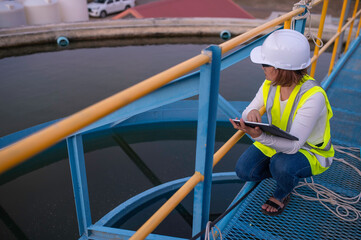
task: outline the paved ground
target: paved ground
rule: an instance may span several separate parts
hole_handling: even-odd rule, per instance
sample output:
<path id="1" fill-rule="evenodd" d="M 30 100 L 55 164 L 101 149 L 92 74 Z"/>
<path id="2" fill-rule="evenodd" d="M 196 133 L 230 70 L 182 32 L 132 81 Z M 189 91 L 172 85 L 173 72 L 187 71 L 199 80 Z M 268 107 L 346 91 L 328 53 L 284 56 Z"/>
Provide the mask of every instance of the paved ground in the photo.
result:
<path id="1" fill-rule="evenodd" d="M 255 17 L 263 19 L 268 17 L 272 11 L 279 11 L 286 12 L 291 11 L 293 6 L 292 4 L 297 2 L 297 0 L 293 1 L 287 0 L 272 0 L 274 1 L 266 0 L 232 0 L 237 4 L 243 8 Z M 339 17 L 341 10 L 343 1 L 340 0 L 336 1 L 332 1 L 332 3 L 329 3 L 327 14 L 332 15 L 332 17 Z M 322 4 L 320 4 L 311 9 L 311 13 L 321 13 L 322 8 Z M 160 0 L 136 0 L 136 5 L 141 5 Z M 110 19 L 117 14 L 112 14 L 105 19 Z M 352 5 L 351 9 L 350 14 L 352 13 L 354 1 L 352 1 Z M 90 20 L 99 20 L 99 18 L 90 18 Z M 88 0 L 89 3 L 92 0 Z"/>
<path id="2" fill-rule="evenodd" d="M 237 4 L 243 8 L 257 18 L 266 18 L 270 15 L 272 11 L 283 11 L 287 12 L 292 10 L 293 4 L 298 2 L 298 0 L 272 0 L 274 1 L 268 0 L 232 0 Z M 330 1 L 328 8 L 328 13 L 334 17 L 339 17 L 342 6 L 343 1 L 339 0 L 335 1 Z M 311 13 L 321 13 L 322 8 L 322 4 L 320 4 L 311 9 Z M 145 4 L 150 2 L 159 1 L 157 0 L 136 0 L 137 5 Z M 354 0 L 353 0 L 351 4 L 354 4 Z"/>
<path id="3" fill-rule="evenodd" d="M 267 18 L 272 11 L 283 11 L 287 12 L 292 10 L 293 4 L 299 2 L 296 0 L 291 1 L 289 0 L 276 0 L 272 1 L 262 0 L 232 0 L 237 4 L 242 7 L 247 11 L 257 18 Z M 341 10 L 343 1 L 339 0 L 337 1 L 330 1 L 328 8 L 327 14 L 329 14 L 335 17 L 339 17 Z M 311 13 L 321 13 L 322 9 L 322 3 L 317 6 L 311 9 Z"/>

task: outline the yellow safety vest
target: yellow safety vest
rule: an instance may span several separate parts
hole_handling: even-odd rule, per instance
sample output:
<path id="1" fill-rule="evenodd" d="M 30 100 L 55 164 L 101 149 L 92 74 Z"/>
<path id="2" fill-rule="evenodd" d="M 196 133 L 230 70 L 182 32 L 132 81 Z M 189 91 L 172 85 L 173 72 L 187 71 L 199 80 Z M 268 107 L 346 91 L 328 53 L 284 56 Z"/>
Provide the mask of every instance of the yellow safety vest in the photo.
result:
<path id="1" fill-rule="evenodd" d="M 271 81 L 265 80 L 263 87 L 263 92 L 264 104 L 266 108 L 267 117 L 269 122 L 283 130 L 289 132 L 291 128 L 294 119 L 298 111 L 310 96 L 320 91 L 324 95 L 327 109 L 327 119 L 326 126 L 323 138 L 323 143 L 316 146 L 308 142 L 304 144 L 299 151 L 306 156 L 310 163 L 313 175 L 319 174 L 325 171 L 331 165 L 334 154 L 334 149 L 331 143 L 330 124 L 330 120 L 333 115 L 329 101 L 325 92 L 311 76 L 305 75 L 300 82 L 293 90 L 289 98 L 281 118 L 280 99 L 280 86 L 272 86 Z M 276 150 L 260 143 L 256 141 L 254 145 L 267 156 L 271 157 L 276 154 Z"/>

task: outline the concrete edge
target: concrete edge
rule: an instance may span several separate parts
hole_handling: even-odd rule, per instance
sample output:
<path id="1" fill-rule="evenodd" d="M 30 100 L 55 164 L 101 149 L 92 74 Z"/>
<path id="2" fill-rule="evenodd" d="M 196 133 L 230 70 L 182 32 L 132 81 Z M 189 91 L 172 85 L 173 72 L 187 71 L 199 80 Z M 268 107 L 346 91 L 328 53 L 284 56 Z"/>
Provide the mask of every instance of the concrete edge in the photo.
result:
<path id="1" fill-rule="evenodd" d="M 56 43 L 57 38 L 61 36 L 67 37 L 71 42 L 110 39 L 154 38 L 174 38 L 195 37 L 199 38 L 208 37 L 218 37 L 223 30 L 227 30 L 234 36 L 241 34 L 270 20 L 271 19 L 251 19 L 219 18 L 153 18 L 149 19 L 132 19 L 108 20 L 53 24 L 38 26 L 27 26 L 8 29 L 0 29 L 0 49 L 4 48 L 37 45 L 41 44 Z M 328 24 L 324 28 L 323 38 L 327 40 L 337 31 L 337 26 Z M 317 29 L 310 29 L 315 34 L 317 34 Z"/>

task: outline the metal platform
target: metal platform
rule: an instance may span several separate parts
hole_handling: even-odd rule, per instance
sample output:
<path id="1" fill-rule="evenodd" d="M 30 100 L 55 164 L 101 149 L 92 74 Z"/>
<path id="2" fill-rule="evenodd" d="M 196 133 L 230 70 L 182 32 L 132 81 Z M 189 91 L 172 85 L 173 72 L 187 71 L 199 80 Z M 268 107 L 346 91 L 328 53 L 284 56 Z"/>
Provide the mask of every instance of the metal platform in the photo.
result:
<path id="1" fill-rule="evenodd" d="M 317 201 L 307 201 L 298 196 L 292 195 L 291 200 L 284 212 L 280 215 L 276 217 L 272 217 L 265 215 L 261 212 L 261 205 L 272 195 L 275 186 L 273 180 L 269 179 L 262 182 L 246 199 L 239 207 L 237 211 L 222 232 L 223 239 L 267 239 L 271 240 L 276 239 L 361 239 L 360 219 L 352 222 L 340 219 L 328 210 Z M 333 191 L 344 196 L 351 197 L 356 196 L 361 190 L 361 177 L 351 168 L 342 163 L 335 161 L 331 167 L 323 174 L 314 177 L 315 183 L 321 184 Z M 337 153 L 335 157 L 342 158 L 361 169 L 361 162 L 344 154 Z M 302 187 L 297 190 L 300 194 L 309 196 L 316 197 L 315 193 L 307 187 Z M 330 209 L 335 210 L 335 205 L 325 203 Z M 355 206 L 360 212 L 361 208 L 361 202 Z M 356 214 L 350 213 L 349 218 L 354 218 Z M 342 209 L 340 213 L 345 213 Z"/>
<path id="2" fill-rule="evenodd" d="M 335 71 L 330 77 L 330 82 L 327 86 L 326 90 L 334 113 L 334 117 L 331 120 L 332 141 L 336 144 L 348 146 L 360 147 L 361 145 L 361 97 L 361 52 L 360 37 L 353 44 L 349 52 L 341 59 L 335 67 Z"/>

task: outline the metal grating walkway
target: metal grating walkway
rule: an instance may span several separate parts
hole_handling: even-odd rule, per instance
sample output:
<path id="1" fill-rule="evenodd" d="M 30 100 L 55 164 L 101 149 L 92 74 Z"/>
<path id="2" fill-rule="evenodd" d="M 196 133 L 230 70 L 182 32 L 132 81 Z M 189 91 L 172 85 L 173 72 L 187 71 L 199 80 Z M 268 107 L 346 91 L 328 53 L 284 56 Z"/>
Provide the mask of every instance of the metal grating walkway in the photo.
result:
<path id="1" fill-rule="evenodd" d="M 346 221 L 339 218 L 328 210 L 317 201 L 307 201 L 293 194 L 290 203 L 282 214 L 276 217 L 265 216 L 261 211 L 261 206 L 273 193 L 275 186 L 273 179 L 269 179 L 262 182 L 240 205 L 231 219 L 223 225 L 222 233 L 223 239 L 265 239 L 269 240 L 280 239 L 361 239 L 361 219 L 354 221 Z M 345 55 L 340 66 L 335 66 L 335 75 L 331 84 L 326 90 L 335 115 L 331 120 L 332 136 L 334 145 L 350 146 L 360 148 L 361 144 L 361 52 L 360 38 L 354 42 L 352 54 Z M 354 169 L 338 161 L 334 161 L 329 170 L 322 174 L 314 177 L 314 181 L 345 197 L 353 197 L 361 193 L 361 178 Z M 336 152 L 335 158 L 342 158 L 361 170 L 361 161 L 340 152 Z M 297 189 L 299 194 L 315 197 L 315 193 L 307 187 Z M 361 214 L 361 202 L 354 206 Z M 335 210 L 337 206 L 327 203 L 328 208 Z M 349 220 L 358 216 L 354 213 L 350 213 Z M 355 154 L 360 158 L 360 152 Z M 339 210 L 345 214 L 345 210 Z"/>
<path id="2" fill-rule="evenodd" d="M 334 215 L 318 202 L 306 201 L 300 197 L 292 195 L 290 203 L 282 214 L 276 217 L 270 217 L 263 214 L 260 209 L 262 204 L 272 195 L 274 188 L 274 181 L 269 179 L 262 182 L 246 199 L 240 206 L 235 215 L 222 232 L 223 239 L 252 239 L 256 240 L 263 239 L 271 240 L 276 239 L 304 239 L 308 240 L 321 239 L 361 239 L 360 219 L 356 221 L 352 222 L 342 220 Z M 328 171 L 323 174 L 314 177 L 315 183 L 322 184 L 331 190 L 344 196 L 352 197 L 358 194 L 361 190 L 361 177 L 351 168 L 342 163 L 335 161 Z M 361 169 L 361 162 L 344 154 L 337 153 L 336 157 L 344 159 Z M 307 187 L 302 187 L 297 190 L 300 194 L 315 197 L 315 193 Z M 361 212 L 361 203 L 358 203 L 356 207 Z M 325 204 L 332 209 L 335 209 L 335 205 Z M 349 218 L 356 217 L 352 213 Z"/>
<path id="3" fill-rule="evenodd" d="M 360 38 L 355 43 L 355 49 L 350 56 L 346 59 L 340 71 L 337 71 L 336 75 L 329 88 L 326 90 L 334 113 L 334 117 L 331 120 L 332 141 L 336 144 L 358 147 L 361 146 L 361 67 L 361 53 Z"/>

